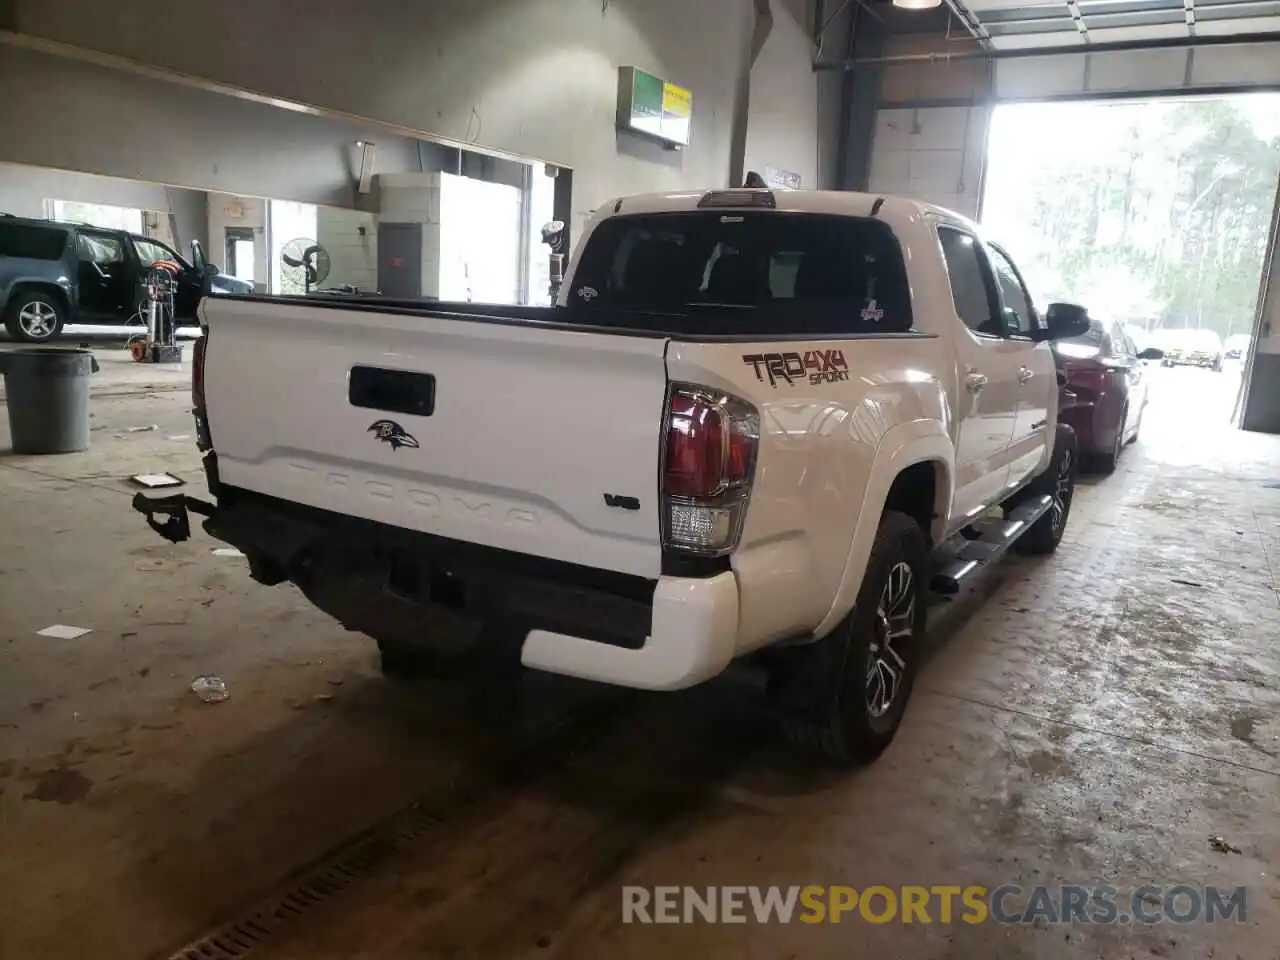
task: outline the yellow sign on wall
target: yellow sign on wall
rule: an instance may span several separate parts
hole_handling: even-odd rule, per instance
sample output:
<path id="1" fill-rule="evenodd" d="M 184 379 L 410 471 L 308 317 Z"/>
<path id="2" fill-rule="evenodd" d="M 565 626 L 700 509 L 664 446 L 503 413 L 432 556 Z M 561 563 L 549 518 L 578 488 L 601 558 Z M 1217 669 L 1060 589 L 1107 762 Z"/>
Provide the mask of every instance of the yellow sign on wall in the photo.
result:
<path id="1" fill-rule="evenodd" d="M 692 113 L 692 91 L 633 67 L 622 67 L 620 71 L 619 85 L 618 124 L 623 128 L 655 137 L 669 143 L 683 146 L 689 144 Z"/>

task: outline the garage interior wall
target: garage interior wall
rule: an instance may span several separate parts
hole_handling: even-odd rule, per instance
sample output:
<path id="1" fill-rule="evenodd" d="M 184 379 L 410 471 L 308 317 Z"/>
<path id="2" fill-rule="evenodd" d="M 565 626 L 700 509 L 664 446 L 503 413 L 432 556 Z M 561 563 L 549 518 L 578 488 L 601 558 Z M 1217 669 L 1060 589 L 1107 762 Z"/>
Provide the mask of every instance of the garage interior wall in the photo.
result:
<path id="1" fill-rule="evenodd" d="M 756 16 L 753 0 L 561 0 L 526 4 L 504 0 L 441 0 L 419 4 L 379 0 L 353 5 L 228 0 L 212 6 L 128 0 L 102 5 L 69 0 L 12 0 L 15 31 L 254 91 L 430 133 L 443 140 L 561 164 L 574 170 L 574 219 L 615 196 L 643 191 L 723 185 L 728 177 L 731 127 Z M 0 104 L 0 150 L 40 154 L 38 163 L 77 167 L 105 161 L 116 175 L 138 176 L 161 165 L 191 171 L 180 181 L 228 192 L 249 192 L 341 206 L 356 206 L 343 169 L 352 162 L 333 142 L 313 139 L 321 120 L 187 88 L 157 92 L 158 83 L 22 50 L 6 50 L 0 84 L 33 92 Z M 808 35 L 813 0 L 773 0 L 773 28 L 752 80 L 762 105 L 750 118 L 748 137 L 753 159 L 798 171 L 809 185 L 817 180 L 818 81 L 811 68 L 813 47 Z M 618 67 L 632 64 L 693 90 L 692 144 L 678 152 L 616 130 Z M 378 173 L 412 170 L 411 158 L 387 149 L 378 137 Z M 260 154 L 264 150 L 296 159 L 297 170 Z M 122 122 L 147 134 L 119 137 Z M 34 146 L 14 144 L 19 128 Z"/>
<path id="2" fill-rule="evenodd" d="M 207 245 L 208 235 L 205 192 L 65 171 L 38 168 L 0 162 L 0 213 L 39 218 L 46 216 L 45 200 L 62 200 L 103 204 L 166 213 L 174 218 L 178 245 L 186 248 L 194 238 Z"/>

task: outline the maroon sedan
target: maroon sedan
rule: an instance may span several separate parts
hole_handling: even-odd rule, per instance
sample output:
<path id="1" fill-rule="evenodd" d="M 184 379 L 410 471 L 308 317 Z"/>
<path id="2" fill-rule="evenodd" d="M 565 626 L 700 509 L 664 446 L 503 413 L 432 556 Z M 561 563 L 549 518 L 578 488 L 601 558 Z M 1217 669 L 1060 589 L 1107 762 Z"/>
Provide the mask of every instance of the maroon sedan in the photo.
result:
<path id="1" fill-rule="evenodd" d="M 1055 347 L 1059 367 L 1065 373 L 1066 387 L 1075 397 L 1074 403 L 1061 411 L 1060 419 L 1074 427 L 1081 455 L 1103 472 L 1112 473 L 1124 446 L 1137 438 L 1148 395 L 1145 361 L 1161 359 L 1163 352 L 1152 347 L 1139 352 L 1120 324 L 1092 319 L 1088 333 L 1076 338 L 1056 342 Z"/>

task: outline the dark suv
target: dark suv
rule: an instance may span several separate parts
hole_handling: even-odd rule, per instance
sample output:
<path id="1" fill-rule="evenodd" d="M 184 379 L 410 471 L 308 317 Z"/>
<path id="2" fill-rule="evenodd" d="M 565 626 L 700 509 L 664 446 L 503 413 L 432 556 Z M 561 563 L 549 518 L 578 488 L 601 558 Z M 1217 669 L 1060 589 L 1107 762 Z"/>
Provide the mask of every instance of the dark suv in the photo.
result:
<path id="1" fill-rule="evenodd" d="M 0 215 L 0 314 L 11 337 L 22 342 L 49 342 L 57 337 L 66 323 L 124 325 L 142 318 L 143 282 L 148 271 L 155 263 L 168 260 L 178 264 L 175 312 L 179 325 L 195 322 L 196 308 L 205 285 L 201 270 L 163 243 L 131 233 L 79 224 Z M 197 244 L 193 244 L 193 260 L 201 264 L 215 292 L 253 293 L 253 284 L 217 273 L 216 267 L 205 266 Z"/>

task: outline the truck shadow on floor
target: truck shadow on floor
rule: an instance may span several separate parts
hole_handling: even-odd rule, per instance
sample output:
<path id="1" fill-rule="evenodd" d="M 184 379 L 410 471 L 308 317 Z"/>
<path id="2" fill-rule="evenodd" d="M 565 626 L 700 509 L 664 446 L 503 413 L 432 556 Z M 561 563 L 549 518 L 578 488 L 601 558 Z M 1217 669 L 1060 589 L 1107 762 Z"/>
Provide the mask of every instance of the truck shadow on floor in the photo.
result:
<path id="1" fill-rule="evenodd" d="M 242 914 L 306 866 L 322 863 L 354 835 L 390 830 L 407 809 L 428 810 L 436 826 L 396 856 L 394 897 L 432 898 L 432 890 L 473 905 L 443 914 L 454 934 L 433 928 L 432 936 L 467 944 L 518 941 L 548 919 L 548 896 L 567 912 L 581 892 L 614 883 L 639 850 L 727 815 L 722 792 L 735 780 L 748 780 L 757 796 L 785 798 L 815 794 L 874 775 L 875 767 L 842 771 L 799 756 L 780 744 L 759 686 L 737 673 L 680 694 L 642 694 L 528 671 L 498 682 L 394 684 L 365 676 L 348 682 L 322 705 L 308 706 L 246 746 L 193 770 L 187 782 L 159 788 L 135 811 L 137 856 L 130 885 L 143 892 L 171 947 L 176 930 L 192 936 L 212 922 Z M 929 657 L 959 631 L 998 582 L 992 576 L 932 618 Z M 498 930 L 483 903 L 522 902 L 531 898 L 528 909 L 509 911 Z M 388 882 L 380 873 L 361 882 L 361 889 Z M 729 805 L 728 816 L 754 816 L 749 809 Z M 557 837 L 554 851 L 539 836 L 547 830 Z"/>

